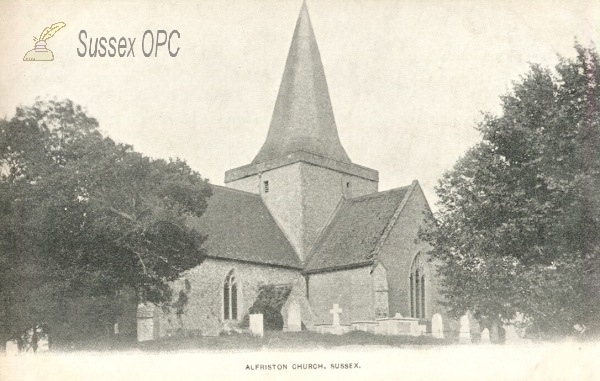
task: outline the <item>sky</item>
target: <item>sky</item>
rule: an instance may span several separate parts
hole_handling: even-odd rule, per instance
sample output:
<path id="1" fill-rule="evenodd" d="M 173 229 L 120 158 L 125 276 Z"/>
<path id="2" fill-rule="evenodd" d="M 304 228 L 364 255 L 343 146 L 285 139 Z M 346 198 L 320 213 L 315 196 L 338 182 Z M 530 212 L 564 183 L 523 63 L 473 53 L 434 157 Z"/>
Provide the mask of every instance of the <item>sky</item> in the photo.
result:
<path id="1" fill-rule="evenodd" d="M 136 150 L 156 158 L 181 158 L 214 184 L 223 184 L 225 170 L 251 163 L 265 139 L 302 0 L 138 1 L 58 1 L 48 2 L 0 2 L 0 117 L 12 117 L 18 105 L 31 105 L 37 97 L 73 100 L 99 121 L 102 132 L 119 142 L 132 144 Z M 600 41 L 600 2 L 590 0 L 572 1 L 495 1 L 307 0 L 307 4 L 323 62 L 341 142 L 354 163 L 380 171 L 380 191 L 402 186 L 418 179 L 434 209 L 436 200 L 434 188 L 438 180 L 466 150 L 481 139 L 475 128 L 485 112 L 499 113 L 501 95 L 510 91 L 512 83 L 528 72 L 530 62 L 553 68 L 559 56 L 573 57 L 575 39 L 584 45 Z M 135 38 L 134 57 L 79 57 L 84 49 L 79 36 L 84 29 L 88 38 Z M 50 62 L 23 62 L 23 55 L 34 47 L 33 36 L 39 36 L 44 28 L 62 20 L 67 25 L 46 42 L 56 58 Z M 169 55 L 165 46 L 147 58 L 141 49 L 144 31 L 179 31 L 172 39 L 172 50 L 179 48 L 176 58 Z"/>

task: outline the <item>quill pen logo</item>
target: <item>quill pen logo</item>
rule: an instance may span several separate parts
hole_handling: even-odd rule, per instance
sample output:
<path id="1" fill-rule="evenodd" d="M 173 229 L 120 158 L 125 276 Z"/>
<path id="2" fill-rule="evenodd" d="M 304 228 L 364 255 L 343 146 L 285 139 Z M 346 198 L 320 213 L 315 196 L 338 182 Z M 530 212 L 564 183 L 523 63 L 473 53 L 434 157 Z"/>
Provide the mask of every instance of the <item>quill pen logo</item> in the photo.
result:
<path id="1" fill-rule="evenodd" d="M 46 45 L 47 45 L 46 41 L 53 36 L 59 30 L 67 25 L 63 22 L 58 22 L 44 29 L 39 38 L 34 37 L 34 41 L 36 41 L 34 49 L 27 52 L 22 61 L 53 61 L 54 57 L 51 50 L 47 49 Z"/>

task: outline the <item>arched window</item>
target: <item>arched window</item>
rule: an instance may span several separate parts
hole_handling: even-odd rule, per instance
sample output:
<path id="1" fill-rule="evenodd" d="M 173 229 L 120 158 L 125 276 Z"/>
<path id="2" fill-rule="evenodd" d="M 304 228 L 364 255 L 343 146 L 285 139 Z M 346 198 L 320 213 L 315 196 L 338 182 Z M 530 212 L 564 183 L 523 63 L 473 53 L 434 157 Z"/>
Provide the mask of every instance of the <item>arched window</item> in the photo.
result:
<path id="1" fill-rule="evenodd" d="M 223 292 L 223 315 L 225 320 L 238 320 L 239 301 L 240 297 L 237 277 L 235 275 L 233 269 L 227 276 L 224 283 Z"/>
<path id="2" fill-rule="evenodd" d="M 424 257 L 419 252 L 415 257 L 411 266 L 409 279 L 410 285 L 409 289 L 410 293 L 410 306 L 411 316 L 414 318 L 425 318 L 427 313 L 426 308 L 426 286 L 427 282 L 425 269 L 426 265 Z"/>

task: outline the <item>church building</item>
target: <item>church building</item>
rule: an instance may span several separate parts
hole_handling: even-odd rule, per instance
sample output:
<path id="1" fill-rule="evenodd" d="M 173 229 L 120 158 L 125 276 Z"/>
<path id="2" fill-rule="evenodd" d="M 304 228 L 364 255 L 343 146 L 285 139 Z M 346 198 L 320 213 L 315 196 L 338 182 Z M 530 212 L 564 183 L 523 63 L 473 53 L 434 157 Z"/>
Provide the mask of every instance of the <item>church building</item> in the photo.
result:
<path id="1" fill-rule="evenodd" d="M 250 310 L 267 286 L 286 289 L 280 311 L 284 331 L 314 330 L 325 332 L 336 321 L 348 330 L 392 319 L 403 319 L 421 325 L 423 332 L 431 332 L 432 317 L 443 313 L 437 302 L 435 272 L 427 258 L 428 244 L 418 238 L 419 229 L 434 220 L 423 192 L 417 181 L 399 188 L 378 192 L 378 171 L 353 163 L 340 141 L 328 90 L 324 69 L 306 5 L 303 4 L 297 21 L 266 140 L 252 162 L 225 172 L 225 187 L 213 186 L 213 195 L 203 216 L 190 222 L 208 236 L 205 246 L 208 257 L 201 265 L 182 274 L 181 279 L 173 284 L 175 298 L 185 296 L 179 309 L 166 314 L 151 306 L 139 306 L 138 311 L 138 336 L 143 340 L 166 336 L 179 331 L 203 335 L 214 335 L 242 327 Z"/>

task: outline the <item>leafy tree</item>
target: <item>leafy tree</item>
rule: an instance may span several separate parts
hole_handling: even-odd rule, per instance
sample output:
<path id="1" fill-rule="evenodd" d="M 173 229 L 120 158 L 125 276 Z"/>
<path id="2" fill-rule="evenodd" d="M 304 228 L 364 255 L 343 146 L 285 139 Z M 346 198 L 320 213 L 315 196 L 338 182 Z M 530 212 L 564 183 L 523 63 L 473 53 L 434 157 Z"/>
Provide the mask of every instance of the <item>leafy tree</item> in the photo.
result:
<path id="1" fill-rule="evenodd" d="M 517 312 L 522 313 L 532 326 L 530 331 L 544 335 L 569 334 L 577 324 L 591 332 L 598 332 L 600 319 L 600 137 L 600 78 L 598 52 L 593 48 L 586 48 L 576 44 L 577 58 L 571 59 L 561 58 L 554 71 L 533 64 L 529 73 L 514 85 L 512 92 L 502 97 L 502 113 L 498 115 L 486 114 L 477 129 L 483 134 L 483 141 L 470 149 L 440 181 L 436 191 L 439 197 L 438 228 L 424 235 L 434 247 L 432 254 L 439 261 L 446 304 L 456 317 L 468 309 L 478 317 L 496 320 L 514 318 Z"/>
<path id="2" fill-rule="evenodd" d="M 201 263 L 205 255 L 201 245 L 206 237 L 186 224 L 186 218 L 202 215 L 211 192 L 208 182 L 181 160 L 154 160 L 134 151 L 131 146 L 117 143 L 101 134 L 96 120 L 87 116 L 83 110 L 68 100 L 60 101 L 37 101 L 32 107 L 19 107 L 13 119 L 0 121 L 0 167 L 2 171 L 0 186 L 0 334 L 2 341 L 18 337 L 31 328 L 39 326 L 51 332 L 74 325 L 65 311 L 75 312 L 78 306 L 81 313 L 112 327 L 117 312 L 107 308 L 118 291 L 128 287 L 135 290 L 138 300 L 159 303 L 170 300 L 172 293 L 167 283 L 177 278 L 180 273 Z M 78 298 L 86 298 L 89 302 L 71 303 Z"/>

